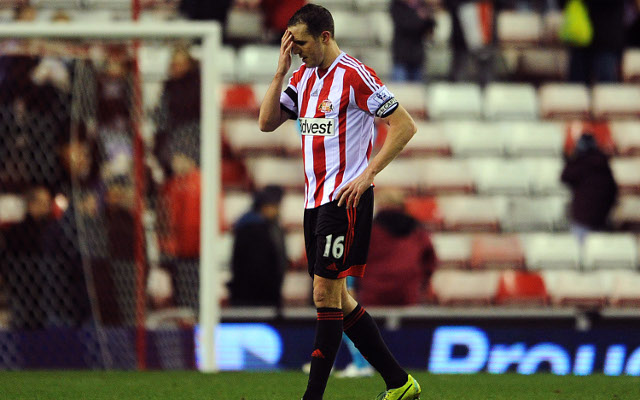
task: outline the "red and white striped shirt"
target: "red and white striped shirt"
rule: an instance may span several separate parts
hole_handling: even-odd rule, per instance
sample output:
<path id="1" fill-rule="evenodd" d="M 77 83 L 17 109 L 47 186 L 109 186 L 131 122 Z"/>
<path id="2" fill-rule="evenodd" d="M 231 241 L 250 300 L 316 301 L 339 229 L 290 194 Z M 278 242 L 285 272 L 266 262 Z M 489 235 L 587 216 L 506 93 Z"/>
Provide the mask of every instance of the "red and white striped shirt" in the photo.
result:
<path id="1" fill-rule="evenodd" d="M 308 68 L 303 64 L 292 76 L 287 87 L 282 93 L 280 99 L 281 107 L 291 115 L 292 119 L 298 118 L 302 135 L 302 148 L 305 173 L 305 208 L 314 208 L 334 200 L 336 195 L 341 188 L 361 174 L 367 166 L 373 145 L 374 135 L 374 116 L 384 117 L 391 114 L 398 106 L 397 100 L 381 81 L 373 70 L 352 57 L 343 52 L 336 59 L 322 77 L 318 77 L 317 68 Z"/>

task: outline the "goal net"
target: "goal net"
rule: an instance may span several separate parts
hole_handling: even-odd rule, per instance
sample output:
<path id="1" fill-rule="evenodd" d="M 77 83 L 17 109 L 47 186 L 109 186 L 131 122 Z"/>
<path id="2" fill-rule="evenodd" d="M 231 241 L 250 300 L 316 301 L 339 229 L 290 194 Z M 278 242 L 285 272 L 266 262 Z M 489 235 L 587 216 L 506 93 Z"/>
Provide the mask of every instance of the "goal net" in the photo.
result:
<path id="1" fill-rule="evenodd" d="M 0 369 L 39 368 L 199 368 L 208 372 L 216 369 L 212 343 L 218 318 L 215 251 L 219 233 L 217 206 L 220 181 L 218 77 L 214 60 L 221 44 L 218 24 L 177 23 L 160 25 L 125 23 L 82 25 L 2 25 L 0 33 Z M 200 344 L 197 364 L 195 343 Z"/>

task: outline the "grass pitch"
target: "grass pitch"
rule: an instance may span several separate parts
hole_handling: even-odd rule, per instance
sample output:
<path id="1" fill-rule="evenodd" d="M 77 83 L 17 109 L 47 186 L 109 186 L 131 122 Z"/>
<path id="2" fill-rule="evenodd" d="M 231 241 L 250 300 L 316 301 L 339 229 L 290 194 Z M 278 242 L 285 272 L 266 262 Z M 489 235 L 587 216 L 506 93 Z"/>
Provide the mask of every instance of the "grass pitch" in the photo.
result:
<path id="1" fill-rule="evenodd" d="M 216 374 L 203 374 L 191 371 L 161 372 L 41 371 L 27 372 L 0 372 L 0 399 L 5 400 L 94 400 L 149 400 L 271 400 L 300 399 L 306 385 L 307 376 L 301 372 L 224 372 Z M 526 376 L 513 374 L 499 375 L 482 374 L 472 375 L 432 375 L 425 372 L 411 371 L 423 388 L 422 400 L 574 400 L 640 400 L 640 377 L 613 377 L 595 375 L 584 377 L 541 374 Z M 384 389 L 382 378 L 338 379 L 331 377 L 324 399 L 329 400 L 373 400 L 377 394 Z"/>

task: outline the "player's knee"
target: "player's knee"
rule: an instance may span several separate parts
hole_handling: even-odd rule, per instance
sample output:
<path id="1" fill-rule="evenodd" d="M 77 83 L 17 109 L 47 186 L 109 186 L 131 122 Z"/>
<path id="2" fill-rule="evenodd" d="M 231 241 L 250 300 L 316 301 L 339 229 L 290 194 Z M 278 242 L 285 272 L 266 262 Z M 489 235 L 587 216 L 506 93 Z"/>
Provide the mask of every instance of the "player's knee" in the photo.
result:
<path id="1" fill-rule="evenodd" d="M 315 306 L 319 308 L 323 307 L 340 308 L 341 303 L 341 299 L 340 294 L 336 295 L 335 291 L 329 290 L 331 289 L 322 285 L 318 285 L 314 287 L 313 294 L 313 298 Z"/>

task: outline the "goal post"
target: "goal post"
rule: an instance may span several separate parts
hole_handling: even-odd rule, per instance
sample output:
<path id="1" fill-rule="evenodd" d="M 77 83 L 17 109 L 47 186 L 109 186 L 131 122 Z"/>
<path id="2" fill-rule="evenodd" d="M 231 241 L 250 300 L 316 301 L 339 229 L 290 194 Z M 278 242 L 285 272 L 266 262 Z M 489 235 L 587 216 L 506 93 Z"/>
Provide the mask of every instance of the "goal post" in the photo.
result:
<path id="1" fill-rule="evenodd" d="M 216 248 L 220 241 L 219 208 L 221 185 L 221 155 L 220 132 L 221 105 L 219 85 L 220 79 L 216 58 L 221 48 L 221 29 L 219 24 L 212 22 L 187 22 L 153 23 L 145 22 L 85 23 L 55 24 L 38 22 L 26 24 L 22 23 L 0 24 L 0 40 L 44 39 L 49 40 L 156 40 L 177 39 L 198 40 L 201 44 L 200 70 L 201 84 L 200 137 L 201 205 L 199 275 L 199 301 L 198 336 L 199 358 L 198 366 L 202 372 L 217 372 L 214 343 L 215 333 L 220 317 L 220 311 L 218 287 L 218 263 L 216 257 Z"/>

